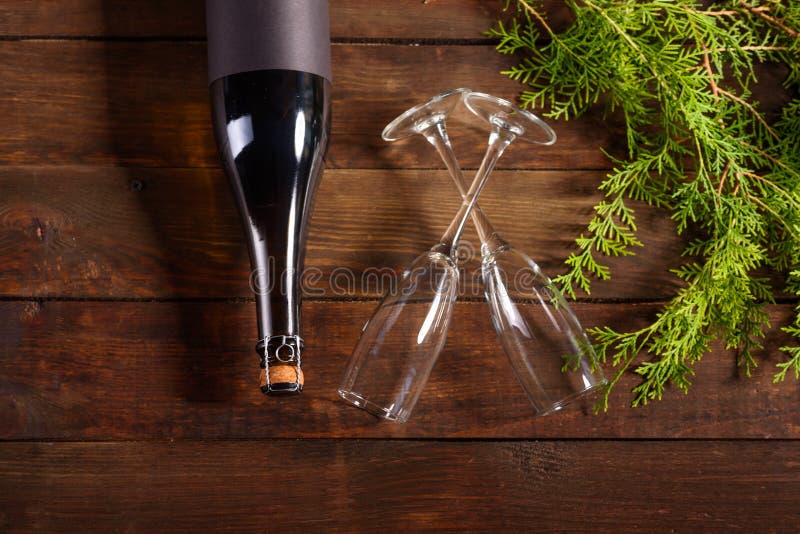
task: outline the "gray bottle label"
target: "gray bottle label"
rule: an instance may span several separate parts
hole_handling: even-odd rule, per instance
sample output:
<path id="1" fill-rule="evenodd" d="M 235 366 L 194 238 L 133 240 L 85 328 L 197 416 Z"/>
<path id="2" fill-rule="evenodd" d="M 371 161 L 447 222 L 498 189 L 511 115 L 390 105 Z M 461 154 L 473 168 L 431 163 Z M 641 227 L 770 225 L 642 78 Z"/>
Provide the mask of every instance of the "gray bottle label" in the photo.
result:
<path id="1" fill-rule="evenodd" d="M 206 0 L 206 12 L 208 43 L 208 78 L 210 83 L 219 78 L 241 72 L 276 69 L 301 71 L 319 75 L 331 80 L 328 0 Z"/>

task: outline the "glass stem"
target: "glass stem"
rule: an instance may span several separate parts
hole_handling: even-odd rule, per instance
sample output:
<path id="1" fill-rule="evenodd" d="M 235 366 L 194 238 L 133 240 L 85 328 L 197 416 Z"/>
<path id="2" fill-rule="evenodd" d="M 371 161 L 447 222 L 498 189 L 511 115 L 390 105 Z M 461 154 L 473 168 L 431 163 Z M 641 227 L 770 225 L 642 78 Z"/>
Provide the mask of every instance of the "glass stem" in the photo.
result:
<path id="1" fill-rule="evenodd" d="M 456 157 L 446 129 L 445 120 L 440 120 L 421 132 L 428 141 L 437 151 L 444 162 L 455 185 L 463 201 L 468 202 L 466 179 Z M 480 205 L 476 203 L 471 212 L 472 219 L 484 250 L 493 251 L 505 245 L 505 243 L 499 236 L 482 210 Z"/>
<path id="2" fill-rule="evenodd" d="M 487 180 L 499 158 L 507 147 L 516 137 L 514 133 L 498 127 L 493 127 L 486 152 L 480 167 L 472 183 L 463 200 L 461 207 L 437 246 L 433 249 L 449 255 L 454 258 L 456 257 L 458 242 L 468 219 Z"/>

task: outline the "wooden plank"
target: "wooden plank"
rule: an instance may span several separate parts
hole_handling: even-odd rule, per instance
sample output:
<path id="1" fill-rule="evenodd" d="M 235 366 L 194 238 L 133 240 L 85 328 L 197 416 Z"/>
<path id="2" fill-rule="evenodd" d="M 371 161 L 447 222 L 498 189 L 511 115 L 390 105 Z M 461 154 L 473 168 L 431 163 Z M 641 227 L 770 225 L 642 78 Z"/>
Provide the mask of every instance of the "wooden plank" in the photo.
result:
<path id="1" fill-rule="evenodd" d="M 790 341 L 779 332 L 771 332 L 754 377 L 748 380 L 735 369 L 735 354 L 718 348 L 698 365 L 693 389 L 688 396 L 671 389 L 663 400 L 635 410 L 627 408 L 631 389 L 639 380 L 632 372 L 622 380 L 612 398 L 610 413 L 594 416 L 588 406 L 576 406 L 554 416 L 535 418 L 498 345 L 484 302 L 458 302 L 448 344 L 408 425 L 385 423 L 340 401 L 335 391 L 345 363 L 361 328 L 375 307 L 376 302 L 315 302 L 304 305 L 306 391 L 297 398 L 264 398 L 257 386 L 258 363 L 253 347 L 256 336 L 253 303 L 151 302 L 0 302 L 0 439 L 99 439 L 323 437 L 635 438 L 799 438 L 800 434 L 800 389 L 793 379 L 773 385 L 774 364 L 785 357 L 776 348 Z M 604 324 L 628 329 L 642 327 L 657 311 L 656 305 L 613 305 L 581 304 L 574 306 L 585 327 Z M 776 327 L 791 321 L 791 306 L 774 307 L 772 321 Z"/>
<path id="2" fill-rule="evenodd" d="M 0 258 L 0 295 L 35 297 L 249 297 L 248 264 L 241 227 L 225 177 L 218 169 L 162 169 L 76 166 L 62 167 L 0 167 Z M 311 224 L 307 258 L 309 295 L 330 298 L 379 297 L 385 291 L 369 273 L 399 273 L 413 258 L 437 242 L 460 203 L 445 171 L 355 170 L 329 170 L 323 178 Z M 547 273 L 564 273 L 563 261 L 574 248 L 572 240 L 584 231 L 599 195 L 593 190 L 603 177 L 603 171 L 496 171 L 483 196 L 482 205 L 498 230 L 512 244 L 533 256 Z M 666 298 L 675 293 L 677 280 L 667 269 L 678 266 L 681 245 L 665 212 L 642 206 L 639 212 L 640 235 L 646 244 L 637 257 L 613 261 L 613 280 L 596 284 L 593 297 L 624 299 Z M 482 297 L 479 264 L 480 245 L 473 228 L 469 228 L 463 246 L 463 295 Z M 417 149 L 416 144 L 398 150 Z"/>
<path id="3" fill-rule="evenodd" d="M 0 64 L 4 65 L 0 86 L 0 112 L 7 127 L 0 141 L 0 164 L 72 164 L 195 167 L 218 167 L 218 162 L 210 122 L 205 71 L 205 43 L 182 42 L 0 41 Z M 328 168 L 438 168 L 442 164 L 433 150 L 418 144 L 393 146 L 380 140 L 381 129 L 397 114 L 439 92 L 465 86 L 486 90 L 513 100 L 522 87 L 498 74 L 511 60 L 496 53 L 490 46 L 393 46 L 338 45 L 333 47 L 335 84 L 332 142 L 328 156 Z M 607 168 L 609 163 L 599 150 L 600 146 L 619 151 L 624 135 L 598 112 L 574 123 L 556 124 L 560 140 L 556 146 L 535 151 L 530 144 L 512 147 L 500 163 L 503 168 Z M 452 120 L 453 134 L 464 167 L 477 168 L 487 139 L 484 127 Z"/>
<path id="4" fill-rule="evenodd" d="M 205 43 L 183 42 L 0 41 L 0 64 L 5 65 L 0 83 L 0 116 L 4 116 L 5 134 L 0 140 L 0 164 L 111 164 L 178 167 L 217 166 L 217 156 L 210 124 L 205 74 Z M 459 87 L 470 87 L 513 100 L 524 87 L 498 74 L 513 61 L 496 53 L 491 46 L 394 46 L 334 45 L 334 112 L 328 166 L 339 168 L 436 168 L 442 165 L 434 151 L 417 143 L 399 149 L 379 139 L 381 130 L 394 116 L 437 93 Z M 553 147 L 535 149 L 530 145 L 513 146 L 500 162 L 500 168 L 575 169 L 608 168 L 610 164 L 600 147 L 623 158 L 625 138 L 619 116 L 604 117 L 600 108 L 576 121 L 554 123 L 560 141 Z M 451 132 L 464 168 L 477 168 L 486 143 L 485 127 L 467 119 L 464 113 L 453 118 Z M 776 90 L 785 74 L 783 68 L 766 69 L 760 78 L 763 93 L 757 97 L 770 110 L 786 100 L 785 92 Z"/>
<path id="5" fill-rule="evenodd" d="M 351 532 L 392 528 L 404 531 L 582 531 L 621 532 L 719 531 L 770 532 L 795 530 L 800 517 L 796 499 L 800 486 L 800 456 L 796 442 L 739 441 L 707 442 L 418 442 L 315 440 L 307 441 L 268 441 L 145 443 L 0 443 L 0 492 L 3 496 L 1 520 L 5 531 L 85 532 L 87 527 L 101 531 L 129 532 L 286 531 L 315 530 Z"/>
<path id="6" fill-rule="evenodd" d="M 13 36 L 55 36 L 160 37 L 203 37 L 205 33 L 204 10 L 196 0 L 174 0 L 167 2 L 152 0 L 29 0 L 25 2 L 0 4 L 0 35 Z M 419 0 L 330 0 L 331 31 L 333 39 L 469 39 L 482 38 L 482 34 L 503 16 L 503 2 L 479 0 L 437 0 L 426 2 Z M 555 27 L 562 26 L 569 16 L 569 11 L 562 2 L 547 0 L 545 5 Z"/>
<path id="7" fill-rule="evenodd" d="M 0 112 L 6 128 L 0 142 L 0 164 L 69 164 L 210 167 L 218 166 L 211 126 L 205 75 L 205 43 L 192 42 L 0 41 L 0 62 L 4 67 L 0 83 Z M 380 131 L 397 114 L 437 93 L 459 87 L 470 87 L 513 100 L 524 87 L 498 73 L 511 65 L 514 59 L 497 54 L 491 46 L 337 45 L 333 47 L 334 76 L 332 140 L 327 160 L 329 168 L 438 168 L 442 164 L 434 151 L 419 144 L 389 145 L 380 139 Z M 535 149 L 530 145 L 513 146 L 500 162 L 500 168 L 573 169 L 609 168 L 610 162 L 600 151 L 601 147 L 624 158 L 624 132 L 618 115 L 605 117 L 599 108 L 575 121 L 554 123 L 560 141 L 553 147 Z M 451 121 L 451 132 L 464 168 L 477 168 L 484 151 L 486 136 L 484 126 L 466 120 L 466 112 Z M 760 73 L 761 89 L 756 96 L 767 110 L 775 110 L 787 99 L 780 87 L 786 69 L 772 68 Z"/>

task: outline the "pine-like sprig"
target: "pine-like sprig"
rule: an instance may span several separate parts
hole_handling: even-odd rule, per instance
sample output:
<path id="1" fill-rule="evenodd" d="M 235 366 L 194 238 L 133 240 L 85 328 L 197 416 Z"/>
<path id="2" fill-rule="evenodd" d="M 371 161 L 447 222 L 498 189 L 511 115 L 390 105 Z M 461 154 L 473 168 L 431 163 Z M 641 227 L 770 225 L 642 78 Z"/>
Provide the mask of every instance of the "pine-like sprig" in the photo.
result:
<path id="1" fill-rule="evenodd" d="M 608 392 L 632 365 L 643 380 L 634 390 L 633 406 L 661 398 L 669 384 L 688 391 L 695 363 L 710 350 L 711 342 L 720 338 L 726 347 L 738 350 L 739 362 L 747 374 L 758 364 L 754 354 L 770 325 L 765 308 L 777 290 L 784 289 L 800 296 L 800 99 L 785 105 L 779 120 L 770 123 L 750 92 L 756 80 L 755 65 L 761 62 L 782 62 L 789 68 L 785 89 L 796 92 L 800 81 L 800 2 L 772 0 L 734 0 L 710 4 L 680 0 L 566 0 L 575 20 L 563 31 L 553 31 L 543 8 L 532 0 L 515 0 L 516 14 L 509 24 L 499 23 L 488 35 L 499 39 L 498 52 L 524 55 L 524 60 L 503 74 L 528 86 L 521 98 L 523 105 L 546 110 L 550 118 L 569 120 L 600 104 L 624 117 L 628 150 L 624 159 L 613 159 L 614 168 L 599 186 L 606 199 L 598 204 L 585 232 L 576 240 L 579 250 L 566 260 L 568 271 L 557 279 L 566 293 L 574 297 L 577 288 L 589 294 L 592 278 L 607 280 L 611 273 L 600 257 L 632 255 L 638 246 L 635 212 L 626 202 L 636 200 L 670 211 L 679 233 L 699 236 L 684 250 L 685 262 L 671 270 L 684 283 L 674 298 L 661 309 L 653 323 L 640 330 L 625 333 L 604 327 L 590 330 L 600 357 L 617 368 L 602 404 L 607 407 Z M 790 373 L 800 379 L 800 347 L 782 347 L 789 359 L 777 365 L 776 382 Z M 777 289 L 762 274 L 766 268 L 786 274 L 786 287 Z M 800 305 L 796 322 L 783 330 L 800 339 Z"/>

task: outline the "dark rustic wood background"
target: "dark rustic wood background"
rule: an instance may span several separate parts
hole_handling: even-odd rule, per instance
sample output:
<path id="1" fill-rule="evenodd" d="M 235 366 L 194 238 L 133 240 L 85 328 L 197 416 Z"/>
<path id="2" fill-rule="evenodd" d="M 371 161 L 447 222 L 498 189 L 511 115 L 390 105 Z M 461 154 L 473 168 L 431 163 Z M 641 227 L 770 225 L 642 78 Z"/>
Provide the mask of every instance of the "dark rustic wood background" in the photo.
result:
<path id="1" fill-rule="evenodd" d="M 254 307 L 247 284 L 248 266 L 239 221 L 215 154 L 207 103 L 203 9 L 200 0 L 32 0 L 0 4 L 0 438 L 0 531 L 252 531 L 426 529 L 533 531 L 549 530 L 758 531 L 796 530 L 800 512 L 800 390 L 796 382 L 771 383 L 782 335 L 772 334 L 755 375 L 747 380 L 735 367 L 736 354 L 719 348 L 699 365 L 690 396 L 671 390 L 662 401 L 634 410 L 627 407 L 636 376 L 625 377 L 612 397 L 610 413 L 596 416 L 579 409 L 536 420 L 509 371 L 478 293 L 467 287 L 442 357 L 411 421 L 405 426 L 384 423 L 337 400 L 335 386 L 360 328 L 377 302 L 376 287 L 356 288 L 338 296 L 326 282 L 338 266 L 360 272 L 369 267 L 401 267 L 436 240 L 459 203 L 439 160 L 422 139 L 388 146 L 378 138 L 384 124 L 402 110 L 443 90 L 464 86 L 514 99 L 521 88 L 497 74 L 510 63 L 480 34 L 501 16 L 500 2 L 469 0 L 331 0 L 335 88 L 333 138 L 310 232 L 307 265 L 323 272 L 322 294 L 304 303 L 306 390 L 301 397 L 266 399 L 257 388 Z M 572 123 L 555 123 L 561 140 L 551 149 L 511 146 L 481 201 L 500 231 L 556 274 L 599 197 L 595 188 L 611 164 L 598 149 L 623 150 L 619 119 L 595 113 Z M 681 247 L 665 214 L 642 209 L 640 219 L 646 250 L 635 258 L 612 262 L 615 277 L 574 307 L 585 324 L 633 328 L 648 321 L 677 287 L 665 268 L 678 264 Z M 482 153 L 485 135 L 471 125 L 451 127 L 464 167 L 475 168 Z M 760 99 L 774 110 L 783 102 L 780 69 L 768 67 L 761 72 Z M 790 321 L 791 303 L 771 308 L 775 326 Z M 559 2 L 549 2 L 559 21 L 569 16 Z"/>

